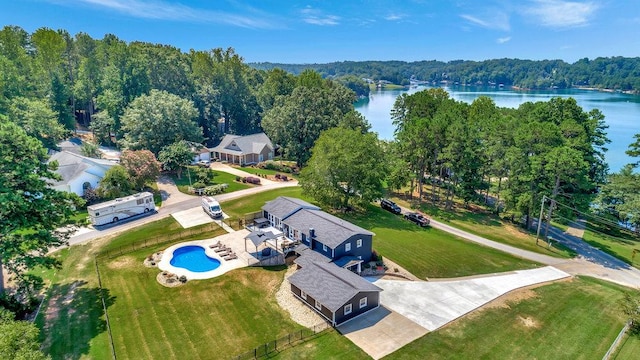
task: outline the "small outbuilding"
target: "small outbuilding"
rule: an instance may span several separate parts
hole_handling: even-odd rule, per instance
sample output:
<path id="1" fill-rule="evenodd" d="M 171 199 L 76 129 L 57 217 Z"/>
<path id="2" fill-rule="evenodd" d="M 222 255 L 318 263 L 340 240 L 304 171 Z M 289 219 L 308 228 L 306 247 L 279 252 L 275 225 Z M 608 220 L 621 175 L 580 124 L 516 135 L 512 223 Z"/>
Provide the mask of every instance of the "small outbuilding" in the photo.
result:
<path id="1" fill-rule="evenodd" d="M 310 262 L 305 264 L 292 275 L 288 279 L 293 294 L 317 312 L 334 326 L 336 326 L 376 308 L 380 305 L 379 296 L 382 289 L 354 273 L 348 270 L 327 262 Z"/>

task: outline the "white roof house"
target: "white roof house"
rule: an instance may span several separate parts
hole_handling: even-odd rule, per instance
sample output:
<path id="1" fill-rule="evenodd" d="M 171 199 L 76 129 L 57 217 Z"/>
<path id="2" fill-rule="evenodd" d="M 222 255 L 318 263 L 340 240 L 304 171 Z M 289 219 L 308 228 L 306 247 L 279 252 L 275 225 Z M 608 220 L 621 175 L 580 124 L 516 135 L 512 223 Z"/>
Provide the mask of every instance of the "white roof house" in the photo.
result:
<path id="1" fill-rule="evenodd" d="M 265 133 L 258 133 L 246 136 L 232 135 L 225 135 L 220 144 L 211 149 L 214 156 L 221 161 L 225 161 L 231 163 L 243 165 L 248 164 L 253 164 L 272 159 L 274 155 L 274 147 L 271 141 Z"/>
<path id="2" fill-rule="evenodd" d="M 54 154 L 50 157 L 49 162 L 58 161 L 58 168 L 55 172 L 63 178 L 59 181 L 51 184 L 51 187 L 57 190 L 69 192 L 82 196 L 86 188 L 96 188 L 108 169 L 115 165 L 115 162 L 107 160 L 91 158 L 67 151 L 62 151 Z"/>

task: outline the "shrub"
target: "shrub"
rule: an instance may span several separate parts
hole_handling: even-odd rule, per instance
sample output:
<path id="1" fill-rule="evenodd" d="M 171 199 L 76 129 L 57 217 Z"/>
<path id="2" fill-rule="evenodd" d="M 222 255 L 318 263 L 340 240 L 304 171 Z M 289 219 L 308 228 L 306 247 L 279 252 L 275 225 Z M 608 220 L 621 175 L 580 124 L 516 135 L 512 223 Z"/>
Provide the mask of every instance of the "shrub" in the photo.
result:
<path id="1" fill-rule="evenodd" d="M 276 172 L 275 177 L 276 179 L 280 179 L 281 178 L 281 174 L 277 173 Z"/>
<path id="2" fill-rule="evenodd" d="M 240 176 L 236 176 L 235 179 L 236 182 L 240 182 L 241 181 L 241 177 Z"/>
<path id="3" fill-rule="evenodd" d="M 244 179 L 246 183 L 256 184 L 260 184 L 261 183 L 259 178 L 253 177 L 247 177 Z"/>
<path id="4" fill-rule="evenodd" d="M 371 256 L 371 261 L 378 261 L 379 256 L 378 253 L 374 250 L 373 249 Z"/>
<path id="5" fill-rule="evenodd" d="M 219 184 L 206 187 L 203 190 L 204 195 L 209 195 L 207 196 L 216 195 L 222 193 L 227 189 L 228 185 L 229 184 L 224 183 L 223 184 Z"/>
<path id="6" fill-rule="evenodd" d="M 187 279 L 186 276 L 183 275 L 179 277 L 179 281 L 182 283 L 186 283 Z"/>
<path id="7" fill-rule="evenodd" d="M 197 189 L 201 189 L 206 187 L 206 184 L 202 182 L 196 182 L 192 184 L 193 188 Z"/>
<path id="8" fill-rule="evenodd" d="M 379 255 L 378 257 L 378 261 L 377 259 L 376 263 L 378 266 L 382 266 L 384 265 L 382 256 Z"/>

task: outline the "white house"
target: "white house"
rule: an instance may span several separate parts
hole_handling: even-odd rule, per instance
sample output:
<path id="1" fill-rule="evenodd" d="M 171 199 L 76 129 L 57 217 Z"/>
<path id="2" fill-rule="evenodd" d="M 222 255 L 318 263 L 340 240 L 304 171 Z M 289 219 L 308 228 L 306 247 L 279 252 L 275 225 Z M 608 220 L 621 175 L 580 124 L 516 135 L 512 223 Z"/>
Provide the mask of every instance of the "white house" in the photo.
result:
<path id="1" fill-rule="evenodd" d="M 115 162 L 107 160 L 91 158 L 67 151 L 62 151 L 54 154 L 50 157 L 49 162 L 58 161 L 58 168 L 55 172 L 63 178 L 59 181 L 51 184 L 51 187 L 57 190 L 75 193 L 80 196 L 84 195 L 84 190 L 88 188 L 96 188 L 108 169 L 115 165 Z"/>

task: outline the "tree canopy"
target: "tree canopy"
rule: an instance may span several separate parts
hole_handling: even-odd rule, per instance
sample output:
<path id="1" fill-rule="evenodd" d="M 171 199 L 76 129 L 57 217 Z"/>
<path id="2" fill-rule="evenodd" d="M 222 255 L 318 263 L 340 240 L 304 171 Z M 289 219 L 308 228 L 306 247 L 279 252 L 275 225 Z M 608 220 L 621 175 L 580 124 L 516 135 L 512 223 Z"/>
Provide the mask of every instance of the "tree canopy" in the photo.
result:
<path id="1" fill-rule="evenodd" d="M 25 321 L 17 321 L 13 319 L 13 314 L 6 310 L 0 308 L 0 344 L 0 358 L 7 360 L 45 360 L 51 358 L 40 351 L 40 344 L 38 340 L 39 336 L 39 329 L 32 323 Z"/>
<path id="2" fill-rule="evenodd" d="M 48 184 L 59 178 L 53 171 L 58 164 L 47 164 L 48 156 L 46 151 L 38 140 L 29 136 L 18 126 L 0 117 L 0 261 L 18 285 L 18 294 L 26 302 L 42 284 L 41 279 L 28 271 L 37 266 L 48 268 L 55 267 L 60 263 L 47 255 L 50 249 L 65 244 L 72 229 L 62 227 L 72 215 L 75 207 L 81 205 L 81 200 L 76 195 L 51 189 Z"/>
<path id="3" fill-rule="evenodd" d="M 362 205 L 381 197 L 383 192 L 382 182 L 386 175 L 385 170 L 384 156 L 375 134 L 371 133 L 364 133 L 356 129 L 338 127 L 324 131 L 317 140 L 311 151 L 312 155 L 307 166 L 301 171 L 301 184 L 303 191 L 322 203 L 337 208 L 348 208 L 353 204 Z"/>
<path id="4" fill-rule="evenodd" d="M 196 124 L 197 111 L 192 102 L 165 91 L 151 90 L 150 95 L 142 95 L 133 100 L 131 104 L 126 108 L 122 118 L 122 130 L 125 134 L 122 142 L 125 147 L 134 150 L 146 149 L 156 154 L 164 147 L 177 141 L 184 140 L 198 142 L 202 141 L 202 129 Z"/>

